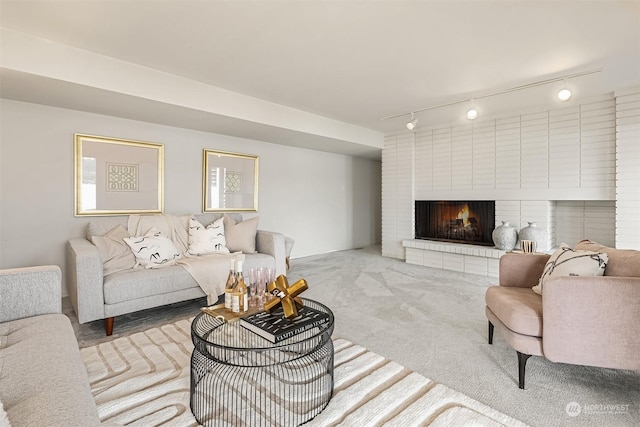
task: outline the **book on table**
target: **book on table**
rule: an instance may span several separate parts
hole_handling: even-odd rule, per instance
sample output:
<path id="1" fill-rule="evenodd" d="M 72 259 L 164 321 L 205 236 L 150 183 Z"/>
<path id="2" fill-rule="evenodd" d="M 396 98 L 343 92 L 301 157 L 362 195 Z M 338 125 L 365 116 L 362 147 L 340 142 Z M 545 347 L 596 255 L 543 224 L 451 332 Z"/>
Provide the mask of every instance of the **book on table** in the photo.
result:
<path id="1" fill-rule="evenodd" d="M 284 340 L 315 327 L 320 326 L 329 321 L 329 316 L 328 314 L 307 306 L 304 306 L 298 310 L 299 316 L 294 319 L 285 319 L 282 307 L 270 313 L 262 311 L 247 315 L 240 319 L 240 325 L 249 330 L 259 335 L 273 343 L 277 343 Z"/>

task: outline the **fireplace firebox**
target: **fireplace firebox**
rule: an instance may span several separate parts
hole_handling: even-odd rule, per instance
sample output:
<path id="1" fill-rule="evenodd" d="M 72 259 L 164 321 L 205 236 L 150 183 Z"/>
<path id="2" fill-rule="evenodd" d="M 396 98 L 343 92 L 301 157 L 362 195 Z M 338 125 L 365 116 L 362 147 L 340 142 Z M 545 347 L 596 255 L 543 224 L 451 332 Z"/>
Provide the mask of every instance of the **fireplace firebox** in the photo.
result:
<path id="1" fill-rule="evenodd" d="M 493 246 L 492 233 L 495 226 L 495 201 L 415 201 L 415 239 L 424 239 L 481 245 Z"/>

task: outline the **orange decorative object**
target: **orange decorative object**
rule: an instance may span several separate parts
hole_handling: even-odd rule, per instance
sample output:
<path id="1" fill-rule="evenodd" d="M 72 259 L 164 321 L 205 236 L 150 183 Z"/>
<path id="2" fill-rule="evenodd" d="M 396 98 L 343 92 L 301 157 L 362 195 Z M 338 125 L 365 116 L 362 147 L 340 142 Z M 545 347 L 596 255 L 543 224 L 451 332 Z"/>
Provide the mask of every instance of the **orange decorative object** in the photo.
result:
<path id="1" fill-rule="evenodd" d="M 275 297 L 266 303 L 264 308 L 269 313 L 281 304 L 283 308 L 284 314 L 287 319 L 292 319 L 298 316 L 298 308 L 300 308 L 304 305 L 302 299 L 297 296 L 309 287 L 304 279 L 297 280 L 293 285 L 289 286 L 286 276 L 280 274 L 275 281 L 268 284 L 268 292 Z"/>

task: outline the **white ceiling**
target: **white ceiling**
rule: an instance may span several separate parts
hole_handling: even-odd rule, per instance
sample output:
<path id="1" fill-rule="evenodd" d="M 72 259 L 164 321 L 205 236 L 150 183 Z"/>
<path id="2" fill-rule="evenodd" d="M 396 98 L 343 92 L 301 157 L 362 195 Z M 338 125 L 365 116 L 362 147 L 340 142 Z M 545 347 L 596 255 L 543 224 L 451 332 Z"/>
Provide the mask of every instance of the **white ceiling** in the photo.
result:
<path id="1" fill-rule="evenodd" d="M 567 81 L 578 101 L 640 84 L 640 1 L 390 1 L 2 1 L 0 11 L 2 28 L 157 70 L 280 105 L 382 133 L 403 130 L 406 117 L 384 120 L 380 118 L 449 102 L 478 97 L 518 85 L 602 67 L 603 72 Z M 113 93 L 104 91 L 102 101 L 96 88 L 85 98 L 80 91 L 74 100 L 57 98 L 59 82 L 40 79 L 36 82 L 3 66 L 1 96 L 141 119 L 132 113 L 114 112 L 122 102 Z M 475 101 L 483 117 L 498 116 L 508 111 L 545 105 L 553 102 L 552 93 L 561 82 Z M 467 105 L 462 104 L 417 114 L 422 126 L 460 121 Z M 216 131 L 194 124 L 203 113 L 196 108 L 182 125 L 173 110 L 165 124 Z M 331 151 L 340 152 L 340 138 L 332 138 Z M 360 154 L 345 138 L 345 152 Z M 162 121 L 162 114 L 158 110 L 150 121 Z M 294 132 L 287 143 L 293 145 L 299 136 Z M 37 93 L 28 89 L 37 85 Z M 224 133 L 235 134 L 225 127 Z"/>

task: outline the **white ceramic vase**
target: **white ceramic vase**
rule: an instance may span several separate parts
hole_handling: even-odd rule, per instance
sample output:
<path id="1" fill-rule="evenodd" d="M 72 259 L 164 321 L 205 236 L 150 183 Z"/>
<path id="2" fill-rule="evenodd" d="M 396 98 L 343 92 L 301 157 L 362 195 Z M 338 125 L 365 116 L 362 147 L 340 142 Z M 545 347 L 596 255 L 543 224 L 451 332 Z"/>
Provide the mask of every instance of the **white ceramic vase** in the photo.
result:
<path id="1" fill-rule="evenodd" d="M 501 250 L 508 251 L 512 250 L 515 246 L 518 240 L 518 234 L 515 228 L 510 225 L 509 221 L 502 221 L 502 225 L 498 226 L 493 230 L 492 235 L 493 241 L 496 247 Z"/>
<path id="2" fill-rule="evenodd" d="M 548 242 L 547 231 L 543 229 L 537 227 L 536 222 L 528 222 L 528 226 L 521 229 L 519 235 L 519 240 L 531 240 L 536 242 L 536 250 L 539 252 L 548 250 Z"/>

